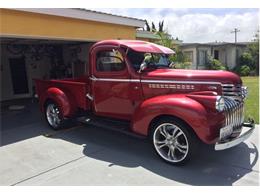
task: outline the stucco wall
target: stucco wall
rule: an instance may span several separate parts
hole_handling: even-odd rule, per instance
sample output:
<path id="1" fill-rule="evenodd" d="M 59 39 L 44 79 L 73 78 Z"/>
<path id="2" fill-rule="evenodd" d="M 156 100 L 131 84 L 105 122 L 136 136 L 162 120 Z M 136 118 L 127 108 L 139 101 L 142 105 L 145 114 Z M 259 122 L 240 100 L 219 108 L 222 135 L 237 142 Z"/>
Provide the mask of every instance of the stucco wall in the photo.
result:
<path id="1" fill-rule="evenodd" d="M 2 35 L 9 36 L 17 36 L 51 38 L 59 39 L 76 40 L 92 40 L 94 41 L 106 39 L 135 39 L 136 33 L 136 28 L 124 25 L 111 24 L 70 18 L 33 13 L 28 12 L 5 9 L 1 9 L 0 12 L 1 15 L 0 20 L 1 26 L 0 31 Z"/>

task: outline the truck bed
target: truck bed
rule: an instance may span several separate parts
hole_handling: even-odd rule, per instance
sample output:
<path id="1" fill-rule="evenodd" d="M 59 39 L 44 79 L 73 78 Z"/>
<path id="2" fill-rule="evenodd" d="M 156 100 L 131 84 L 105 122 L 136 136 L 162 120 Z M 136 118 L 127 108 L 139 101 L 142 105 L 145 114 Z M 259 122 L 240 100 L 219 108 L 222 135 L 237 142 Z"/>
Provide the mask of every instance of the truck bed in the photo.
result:
<path id="1" fill-rule="evenodd" d="M 74 78 L 76 79 L 72 79 L 52 80 L 46 80 L 34 79 L 36 86 L 36 92 L 40 100 L 41 100 L 41 98 L 45 96 L 47 90 L 52 87 L 57 88 L 61 90 L 67 95 L 70 100 L 74 100 L 73 102 L 77 108 L 82 108 L 80 109 L 86 110 L 90 108 L 90 103 L 86 96 L 89 90 L 88 80 L 84 78 Z"/>

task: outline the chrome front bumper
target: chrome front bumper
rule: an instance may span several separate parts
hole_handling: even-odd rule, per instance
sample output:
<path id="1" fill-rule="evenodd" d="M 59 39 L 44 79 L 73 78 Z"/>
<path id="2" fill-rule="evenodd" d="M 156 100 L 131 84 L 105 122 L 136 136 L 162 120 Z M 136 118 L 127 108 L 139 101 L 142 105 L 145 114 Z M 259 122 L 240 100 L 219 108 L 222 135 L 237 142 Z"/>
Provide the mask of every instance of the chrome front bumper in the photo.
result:
<path id="1" fill-rule="evenodd" d="M 240 136 L 231 139 L 227 139 L 224 141 L 217 142 L 215 145 L 215 150 L 224 150 L 235 146 L 239 144 L 249 138 L 254 131 L 255 127 L 255 125 L 253 121 L 249 123 L 243 123 L 243 128 Z"/>

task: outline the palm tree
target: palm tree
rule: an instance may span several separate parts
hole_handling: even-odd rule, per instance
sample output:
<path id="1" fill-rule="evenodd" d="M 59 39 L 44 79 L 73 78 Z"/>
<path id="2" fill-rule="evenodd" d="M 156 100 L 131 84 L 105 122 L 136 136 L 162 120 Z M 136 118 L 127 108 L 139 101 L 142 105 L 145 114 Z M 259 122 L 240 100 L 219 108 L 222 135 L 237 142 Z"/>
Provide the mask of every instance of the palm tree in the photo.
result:
<path id="1" fill-rule="evenodd" d="M 172 43 L 173 39 L 172 36 L 165 31 L 161 32 L 159 30 L 156 34 L 160 36 L 160 41 L 159 39 L 158 44 L 162 45 L 169 48 L 172 48 Z"/>

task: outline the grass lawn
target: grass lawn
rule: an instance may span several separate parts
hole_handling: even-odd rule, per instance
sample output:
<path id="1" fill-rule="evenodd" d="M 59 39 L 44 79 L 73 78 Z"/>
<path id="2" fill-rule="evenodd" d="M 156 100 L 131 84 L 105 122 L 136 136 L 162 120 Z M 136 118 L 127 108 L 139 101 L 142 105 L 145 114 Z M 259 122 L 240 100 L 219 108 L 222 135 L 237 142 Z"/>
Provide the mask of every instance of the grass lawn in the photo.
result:
<path id="1" fill-rule="evenodd" d="M 245 119 L 247 119 L 249 117 L 253 118 L 255 121 L 255 123 L 259 124 L 259 77 L 242 77 L 243 83 L 243 85 L 248 87 L 248 93 L 249 91 L 248 98 L 246 99 L 245 114 Z"/>

